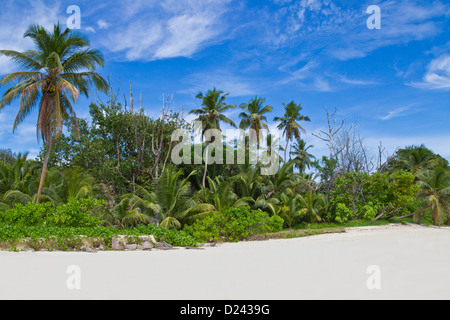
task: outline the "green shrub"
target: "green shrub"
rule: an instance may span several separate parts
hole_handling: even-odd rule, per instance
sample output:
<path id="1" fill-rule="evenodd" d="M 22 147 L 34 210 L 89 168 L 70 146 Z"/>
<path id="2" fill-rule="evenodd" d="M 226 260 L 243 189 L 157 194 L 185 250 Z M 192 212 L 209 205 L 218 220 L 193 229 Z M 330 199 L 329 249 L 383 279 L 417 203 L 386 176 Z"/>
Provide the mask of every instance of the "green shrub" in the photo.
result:
<path id="1" fill-rule="evenodd" d="M 101 210 L 105 203 L 92 198 L 78 200 L 70 199 L 68 203 L 58 206 L 51 217 L 49 223 L 56 226 L 63 227 L 94 227 L 102 225 L 102 221 L 98 218 L 94 216 L 95 212 Z"/>
<path id="2" fill-rule="evenodd" d="M 331 220 L 332 220 L 339 223 L 345 223 L 350 221 L 354 219 L 354 212 L 350 209 L 344 204 L 342 203 L 338 203 L 335 210 L 334 215 Z"/>
<path id="3" fill-rule="evenodd" d="M 0 213 L 0 224 L 4 224 L 20 226 L 44 226 L 67 227 L 93 227 L 102 225 L 102 221 L 98 218 L 94 216 L 94 212 L 101 209 L 103 202 L 91 198 L 78 200 L 71 199 L 65 204 L 60 205 L 54 208 L 50 202 L 37 204 L 33 203 L 29 203 L 25 205 L 17 204 L 15 208 Z"/>
<path id="4" fill-rule="evenodd" d="M 102 243 L 107 247 L 110 246 L 112 238 L 119 235 L 131 236 L 150 235 L 154 235 L 157 241 L 165 241 L 170 244 L 177 247 L 192 246 L 196 246 L 197 242 L 195 238 L 182 231 L 170 230 L 154 225 L 145 226 L 126 230 L 119 230 L 114 228 L 104 227 L 66 227 L 44 226 L 0 225 L 0 244 L 8 244 L 12 247 L 16 241 L 27 238 L 31 240 L 31 243 L 35 243 L 36 249 L 44 247 L 48 244 L 50 249 L 65 251 L 78 249 L 82 246 L 81 239 L 83 237 L 102 239 Z"/>
<path id="5" fill-rule="evenodd" d="M 184 230 L 196 238 L 203 242 L 214 241 L 219 241 L 223 240 L 233 242 L 245 239 L 252 235 L 275 232 L 282 230 L 284 220 L 280 217 L 276 215 L 270 217 L 269 214 L 260 210 L 251 210 L 246 206 L 241 208 L 230 209 L 221 214 L 219 214 L 198 220 L 191 226 L 186 226 Z"/>

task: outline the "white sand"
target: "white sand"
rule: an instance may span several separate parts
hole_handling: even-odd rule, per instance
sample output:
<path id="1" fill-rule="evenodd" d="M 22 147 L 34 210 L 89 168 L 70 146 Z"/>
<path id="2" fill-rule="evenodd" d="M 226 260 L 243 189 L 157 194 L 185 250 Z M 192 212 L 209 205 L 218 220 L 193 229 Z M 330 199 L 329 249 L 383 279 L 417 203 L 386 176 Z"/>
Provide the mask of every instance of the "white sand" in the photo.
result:
<path id="1" fill-rule="evenodd" d="M 255 300 L 270 299 L 450 299 L 450 229 L 441 229 L 426 227 L 393 225 L 384 227 L 350 229 L 344 234 L 331 234 L 299 239 L 229 244 L 203 250 L 186 250 L 138 252 L 64 253 L 20 253 L 0 252 L 0 299 L 208 299 Z M 66 284 L 68 277 L 67 268 L 73 264 L 81 269 L 80 278 L 81 290 L 69 290 Z M 381 290 L 369 290 L 367 286 L 368 266 L 380 267 Z"/>

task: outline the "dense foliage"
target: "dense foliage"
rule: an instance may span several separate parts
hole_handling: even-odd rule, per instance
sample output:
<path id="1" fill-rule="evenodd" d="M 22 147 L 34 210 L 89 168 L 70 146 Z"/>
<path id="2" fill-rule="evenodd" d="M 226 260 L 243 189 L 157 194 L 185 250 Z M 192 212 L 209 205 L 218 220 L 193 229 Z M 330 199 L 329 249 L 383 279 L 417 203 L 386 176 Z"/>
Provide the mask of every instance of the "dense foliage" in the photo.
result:
<path id="1" fill-rule="evenodd" d="M 428 221 L 438 225 L 449 223 L 450 170 L 448 161 L 422 145 L 399 149 L 393 156 L 371 156 L 353 125 L 336 127 L 337 119 L 327 110 L 329 130 L 316 135 L 328 145 L 331 154 L 317 161 L 312 146 L 302 139 L 302 121 L 312 121 L 303 112 L 302 106 L 293 101 L 283 105 L 285 113 L 272 118 L 283 132 L 286 145 L 272 150 L 272 136 L 268 135 L 266 141 L 257 139 L 255 145 L 267 147 L 267 154 L 276 154 L 280 161 L 279 171 L 272 175 L 261 175 L 262 162 L 251 162 L 251 140 L 245 140 L 245 162 L 233 165 L 208 164 L 208 157 L 215 156 L 215 151 L 195 157 L 193 163 L 176 165 L 170 159 L 175 143 L 171 134 L 178 129 L 192 129 L 182 114 L 174 111 L 172 97 L 165 98 L 160 116 L 155 119 L 149 116 L 141 102 L 135 109 L 131 87 L 129 101 L 119 102 L 110 82 L 106 101 L 91 102 L 89 119 L 77 118 L 74 111 L 58 120 L 57 131 L 50 127 L 40 154 L 36 160 L 30 160 L 26 154 L 15 154 L 9 150 L 0 150 L 0 241 L 30 237 L 74 237 L 78 234 L 110 237 L 115 234 L 153 234 L 175 244 L 193 245 L 197 241 L 237 241 L 259 233 L 275 232 L 283 228 L 295 228 L 318 223 L 347 223 L 357 220 L 373 221 L 383 218 L 413 216 L 416 222 Z M 227 94 L 215 88 L 197 96 L 199 104 L 189 112 L 202 121 L 201 134 L 202 142 L 191 140 L 191 148 L 209 151 L 212 144 L 204 135 L 207 129 L 220 129 L 225 124 L 245 130 L 265 131 L 274 108 L 265 104 L 265 98 L 257 97 L 241 104 L 240 124 L 236 124 L 225 115 L 228 111 L 239 107 L 227 103 Z M 102 87 L 106 84 L 96 73 L 88 73 L 89 82 L 80 75 L 71 77 L 86 94 L 89 84 Z M 104 63 L 98 51 L 92 51 L 86 61 L 91 69 Z M 17 96 L 23 88 L 17 84 L 7 91 Z M 2 80 L 2 86 L 12 81 L 18 76 L 10 75 Z M 31 80 L 42 83 L 37 70 Z M 5 55 L 21 55 L 10 51 L 0 51 Z M 12 100 L 5 96 L 0 108 Z M 82 47 L 88 45 L 87 39 L 80 38 Z M 237 144 L 233 150 L 235 157 L 239 150 Z M 55 35 L 63 32 L 55 26 Z M 48 88 L 44 80 L 44 97 Z M 49 117 L 47 123 L 56 123 Z M 24 106 L 31 107 L 34 100 Z M 63 125 L 70 129 L 63 132 Z M 70 65 L 66 60 L 62 67 Z M 69 36 L 64 31 L 61 37 Z"/>
<path id="2" fill-rule="evenodd" d="M 260 210 L 252 210 L 248 207 L 242 207 L 227 210 L 223 213 L 212 215 L 197 221 L 192 226 L 186 226 L 184 230 L 198 239 L 205 242 L 214 241 L 224 241 L 236 242 L 247 238 L 253 235 L 276 232 L 282 230 L 284 220 L 275 214 L 272 218 L 269 214 Z"/>

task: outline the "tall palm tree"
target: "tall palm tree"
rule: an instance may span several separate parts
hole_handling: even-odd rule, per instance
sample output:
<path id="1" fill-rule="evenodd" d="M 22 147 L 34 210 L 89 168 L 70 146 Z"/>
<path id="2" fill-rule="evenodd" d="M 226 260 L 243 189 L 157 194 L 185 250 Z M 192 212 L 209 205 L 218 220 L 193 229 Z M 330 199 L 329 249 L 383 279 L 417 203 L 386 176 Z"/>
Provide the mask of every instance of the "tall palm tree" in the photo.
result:
<path id="1" fill-rule="evenodd" d="M 422 189 L 422 191 L 419 195 L 419 199 L 424 200 L 426 210 L 427 209 L 431 209 L 431 214 L 435 225 L 441 224 L 443 219 L 443 213 L 449 201 L 450 191 L 450 169 L 438 168 L 432 170 L 423 170 L 417 174 L 418 184 Z M 416 211 L 414 218 L 415 222 L 419 222 L 419 211 Z"/>
<path id="2" fill-rule="evenodd" d="M 268 125 L 264 122 L 267 122 L 267 118 L 264 114 L 272 112 L 273 108 L 270 106 L 264 106 L 266 100 L 262 98 L 255 97 L 249 103 L 239 106 L 245 111 L 240 114 L 241 121 L 240 124 L 240 129 L 244 130 L 249 129 L 255 130 L 256 134 L 257 143 L 259 146 L 260 140 L 260 133 L 264 127 L 264 129 L 268 130 Z"/>
<path id="3" fill-rule="evenodd" d="M 87 96 L 91 86 L 106 93 L 108 86 L 107 81 L 98 74 L 94 72 L 97 66 L 103 66 L 104 61 L 101 52 L 89 48 L 90 43 L 87 38 L 68 29 L 63 30 L 60 25 L 56 24 L 51 32 L 38 25 L 30 25 L 24 34 L 24 38 L 30 38 L 36 46 L 35 50 L 20 52 L 9 50 L 1 50 L 0 54 L 10 58 L 26 71 L 14 72 L 3 77 L 0 81 L 0 85 L 4 86 L 12 83 L 16 83 L 6 90 L 0 103 L 0 111 L 7 105 L 11 104 L 15 99 L 20 98 L 20 107 L 13 125 L 13 132 L 36 107 L 38 108 L 37 131 L 37 137 L 42 139 L 46 150 L 37 197 L 38 202 L 43 189 L 50 153 L 54 139 L 62 134 L 64 122 L 70 119 L 76 119 L 76 114 L 71 104 L 76 102 L 81 93 Z"/>
<path id="4" fill-rule="evenodd" d="M 284 117 L 277 117 L 273 120 L 280 123 L 277 129 L 283 130 L 283 134 L 286 139 L 285 158 L 285 162 L 287 162 L 287 152 L 289 143 L 294 139 L 292 138 L 300 139 L 301 137 L 300 131 L 306 133 L 306 130 L 298 123 L 301 121 L 311 121 L 310 118 L 301 114 L 302 109 L 301 104 L 297 104 L 293 101 L 287 105 L 283 103 L 283 105 L 285 108 L 285 113 Z"/>
<path id="5" fill-rule="evenodd" d="M 205 96 L 202 92 L 195 97 L 202 100 L 202 108 L 198 109 L 191 110 L 190 113 L 198 116 L 196 120 L 202 123 L 202 136 L 204 136 L 207 130 L 214 129 L 221 130 L 220 122 L 223 122 L 232 126 L 232 127 L 237 128 L 236 124 L 224 114 L 228 110 L 236 108 L 236 106 L 225 102 L 226 98 L 229 94 L 224 94 L 223 91 L 219 91 L 214 88 L 213 90 L 209 90 Z M 203 187 L 206 188 L 206 180 L 208 164 L 208 159 L 205 159 L 205 165 L 203 179 Z"/>
<path id="6" fill-rule="evenodd" d="M 310 168 L 315 158 L 314 155 L 310 154 L 308 151 L 309 149 L 315 147 L 311 145 L 307 146 L 306 142 L 302 139 L 297 139 L 297 140 L 293 147 L 294 151 L 292 152 L 296 166 L 300 171 L 301 173 L 305 173 L 306 168 Z"/>

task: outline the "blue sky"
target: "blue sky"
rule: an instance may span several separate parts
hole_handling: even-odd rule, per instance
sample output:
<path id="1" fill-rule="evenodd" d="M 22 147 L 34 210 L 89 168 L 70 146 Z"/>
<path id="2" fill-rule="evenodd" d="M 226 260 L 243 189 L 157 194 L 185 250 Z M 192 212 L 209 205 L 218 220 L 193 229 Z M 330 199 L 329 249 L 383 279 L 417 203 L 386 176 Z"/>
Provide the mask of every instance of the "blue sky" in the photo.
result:
<path id="1" fill-rule="evenodd" d="M 66 9 L 72 4 L 81 8 L 81 31 L 90 37 L 92 46 L 103 51 L 107 64 L 99 72 L 106 77 L 111 75 L 117 85 L 120 79 L 125 94 L 130 80 L 135 93 L 142 91 L 143 104 L 150 115 L 158 116 L 163 94 L 173 94 L 175 105 L 186 110 L 198 107 L 197 93 L 216 87 L 230 94 L 228 101 L 238 106 L 257 95 L 266 98 L 266 103 L 275 109 L 269 120 L 283 114 L 282 103 L 302 103 L 304 113 L 313 120 L 305 125 L 307 142 L 314 145 L 313 153 L 319 156 L 326 154 L 326 146 L 311 134 L 326 128 L 325 107 L 338 110 L 338 117 L 357 122 L 362 136 L 373 152 L 381 141 L 391 154 L 396 148 L 423 143 L 434 151 L 450 159 L 449 101 L 450 95 L 450 5 L 447 1 L 403 1 L 279 0 L 189 0 L 55 1 L 3 0 L 0 12 L 0 48 L 22 51 L 32 48 L 32 44 L 21 36 L 29 23 L 37 23 L 50 28 L 57 20 L 64 24 L 71 15 Z M 36 139 L 36 116 L 32 116 L 12 135 L 12 123 L 19 106 L 15 103 L 0 112 L 0 148 L 10 148 L 17 152 L 30 152 L 31 157 L 36 155 L 40 147 Z M 371 4 L 381 8 L 381 30 L 371 30 L 366 26 L 370 15 L 365 12 Z M 81 98 L 75 107 L 79 116 L 87 118 L 89 101 Z M 13 63 L 0 56 L 0 74 L 17 70 Z M 238 110 L 228 115 L 238 123 Z"/>

